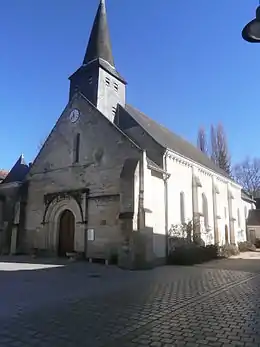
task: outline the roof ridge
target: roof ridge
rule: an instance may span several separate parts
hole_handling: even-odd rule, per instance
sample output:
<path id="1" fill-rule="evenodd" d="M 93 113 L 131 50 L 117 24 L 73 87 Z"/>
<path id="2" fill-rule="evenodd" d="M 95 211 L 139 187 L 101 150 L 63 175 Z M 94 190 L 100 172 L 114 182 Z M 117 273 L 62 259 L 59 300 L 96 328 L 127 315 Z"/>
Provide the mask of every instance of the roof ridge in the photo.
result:
<path id="1" fill-rule="evenodd" d="M 152 136 L 154 140 L 159 143 L 162 147 L 168 148 L 174 151 L 178 154 L 199 164 L 223 176 L 232 180 L 225 171 L 218 167 L 207 155 L 197 148 L 194 144 L 189 141 L 158 122 L 152 118 L 151 118 L 135 107 L 127 103 L 125 109 L 129 113 L 130 111 L 130 116 Z M 151 122 L 147 124 L 144 121 L 144 120 Z M 141 117 L 146 118 L 142 121 Z"/>

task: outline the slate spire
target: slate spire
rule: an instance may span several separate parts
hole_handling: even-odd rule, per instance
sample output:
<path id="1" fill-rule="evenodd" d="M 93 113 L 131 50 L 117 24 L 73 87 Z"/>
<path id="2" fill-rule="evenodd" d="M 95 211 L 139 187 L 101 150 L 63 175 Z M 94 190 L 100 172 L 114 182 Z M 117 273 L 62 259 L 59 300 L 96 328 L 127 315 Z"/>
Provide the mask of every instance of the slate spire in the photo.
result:
<path id="1" fill-rule="evenodd" d="M 85 65 L 94 60 L 100 58 L 104 60 L 114 67 L 114 62 L 108 26 L 107 19 L 105 0 L 100 0 L 100 3 L 96 15 L 91 32 L 83 63 Z"/>

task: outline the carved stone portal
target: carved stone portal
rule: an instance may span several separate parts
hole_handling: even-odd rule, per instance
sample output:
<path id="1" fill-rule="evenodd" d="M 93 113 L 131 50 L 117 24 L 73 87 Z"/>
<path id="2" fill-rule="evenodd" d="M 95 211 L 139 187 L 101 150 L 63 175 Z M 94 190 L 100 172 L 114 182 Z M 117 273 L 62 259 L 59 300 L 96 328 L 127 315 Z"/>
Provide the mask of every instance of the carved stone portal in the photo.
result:
<path id="1" fill-rule="evenodd" d="M 71 251 L 80 252 L 85 252 L 85 235 L 87 211 L 86 209 L 87 197 L 87 191 L 84 191 L 79 191 L 64 192 L 45 195 L 45 204 L 46 206 L 42 226 L 42 230 L 38 233 L 40 237 L 36 242 L 38 248 L 45 249 L 58 254 L 60 237 L 60 222 L 65 210 L 72 214 L 75 226 L 75 230 L 73 233 L 73 246 Z"/>

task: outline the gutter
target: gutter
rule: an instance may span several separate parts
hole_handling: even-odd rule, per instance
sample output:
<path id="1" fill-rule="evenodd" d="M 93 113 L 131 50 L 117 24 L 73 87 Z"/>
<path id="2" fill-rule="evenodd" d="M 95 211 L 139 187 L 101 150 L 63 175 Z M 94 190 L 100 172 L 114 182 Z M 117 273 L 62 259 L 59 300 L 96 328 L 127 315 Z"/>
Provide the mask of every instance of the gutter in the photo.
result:
<path id="1" fill-rule="evenodd" d="M 160 173 L 168 175 L 166 171 L 158 167 L 148 164 L 147 167 L 152 170 L 157 172 Z"/>
<path id="2" fill-rule="evenodd" d="M 251 203 L 256 203 L 256 201 L 250 198 L 244 198 L 242 197 L 241 199 L 246 202 Z"/>

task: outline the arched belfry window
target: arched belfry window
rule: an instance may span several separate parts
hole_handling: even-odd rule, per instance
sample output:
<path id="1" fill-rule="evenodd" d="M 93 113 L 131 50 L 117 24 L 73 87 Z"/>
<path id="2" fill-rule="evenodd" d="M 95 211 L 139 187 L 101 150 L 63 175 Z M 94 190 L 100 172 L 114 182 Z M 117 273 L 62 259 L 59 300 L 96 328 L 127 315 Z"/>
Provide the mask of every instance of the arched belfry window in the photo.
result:
<path id="1" fill-rule="evenodd" d="M 186 219 L 185 212 L 185 196 L 184 192 L 181 192 L 180 195 L 180 219 L 182 224 L 184 224 Z"/>
<path id="2" fill-rule="evenodd" d="M 202 211 L 204 218 L 204 225 L 207 230 L 209 226 L 208 209 L 208 201 L 206 196 L 204 192 L 202 195 Z"/>
<path id="3" fill-rule="evenodd" d="M 237 212 L 237 216 L 238 226 L 240 229 L 241 225 L 240 211 L 238 207 Z"/>

